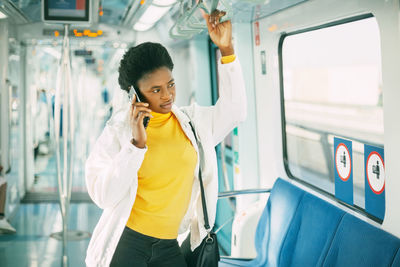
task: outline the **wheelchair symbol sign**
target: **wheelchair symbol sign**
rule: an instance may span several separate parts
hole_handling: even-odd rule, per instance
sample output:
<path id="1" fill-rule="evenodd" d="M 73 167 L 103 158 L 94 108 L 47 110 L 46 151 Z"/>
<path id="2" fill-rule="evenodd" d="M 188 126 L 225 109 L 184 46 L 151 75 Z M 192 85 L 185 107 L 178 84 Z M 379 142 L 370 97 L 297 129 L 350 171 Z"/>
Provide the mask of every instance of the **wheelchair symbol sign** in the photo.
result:
<path id="1" fill-rule="evenodd" d="M 369 155 L 367 159 L 366 167 L 366 171 L 368 183 L 372 191 L 376 194 L 380 194 L 383 192 L 385 185 L 385 169 L 384 162 L 380 154 L 375 151 L 372 151 Z"/>
<path id="2" fill-rule="evenodd" d="M 335 155 L 335 164 L 338 175 L 341 180 L 346 181 L 349 179 L 351 173 L 352 163 L 352 162 L 349 150 L 345 144 L 341 143 L 337 146 L 337 147 Z"/>

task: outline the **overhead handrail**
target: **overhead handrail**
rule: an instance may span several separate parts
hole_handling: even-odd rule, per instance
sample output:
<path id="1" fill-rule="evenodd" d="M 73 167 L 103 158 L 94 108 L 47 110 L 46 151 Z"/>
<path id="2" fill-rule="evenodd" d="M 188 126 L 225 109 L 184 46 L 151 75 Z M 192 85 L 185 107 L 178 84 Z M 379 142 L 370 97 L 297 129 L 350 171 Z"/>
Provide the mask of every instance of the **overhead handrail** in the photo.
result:
<path id="1" fill-rule="evenodd" d="M 187 27 L 195 29 L 206 29 L 207 27 L 206 23 L 202 22 L 200 22 L 198 18 L 194 16 L 195 12 L 199 9 L 200 9 L 204 10 L 207 14 L 211 14 L 215 9 L 216 11 L 219 2 L 221 2 L 225 10 L 226 14 L 222 17 L 221 16 L 220 22 L 223 22 L 231 19 L 232 15 L 232 9 L 230 5 L 224 0 L 213 0 L 210 9 L 204 4 L 203 0 L 199 0 L 197 4 L 192 10 L 188 11 L 188 13 L 186 17 Z"/>
<path id="2" fill-rule="evenodd" d="M 181 24 L 185 17 L 184 12 L 184 0 L 180 0 L 180 6 L 179 11 L 180 13 L 178 18 L 174 25 L 173 25 L 169 31 L 169 34 L 171 38 L 180 39 L 188 39 L 192 38 L 193 34 L 187 33 L 189 32 L 178 31 L 178 28 L 180 24 Z"/>
<path id="3" fill-rule="evenodd" d="M 187 23 L 187 27 L 194 29 L 200 29 L 202 30 L 207 28 L 207 26 L 205 23 L 201 23 L 194 15 L 197 10 L 201 9 L 208 13 L 208 9 L 206 5 L 204 4 L 203 0 L 199 0 L 196 5 L 192 8 L 189 8 L 187 13 L 184 18 L 183 22 Z M 189 3 L 191 3 L 191 0 L 189 0 Z"/>
<path id="4" fill-rule="evenodd" d="M 203 30 L 207 28 L 207 25 L 205 23 L 201 23 L 196 17 L 192 16 L 187 20 L 187 27 L 194 29 L 199 29 Z"/>
<path id="5" fill-rule="evenodd" d="M 223 22 L 231 19 L 232 15 L 232 9 L 230 5 L 224 0 L 212 0 L 209 8 L 203 0 L 199 0 L 192 8 L 191 1 L 193 0 L 188 0 L 188 8 L 185 12 L 184 8 L 185 0 L 180 0 L 180 15 L 177 20 L 175 24 L 170 28 L 169 34 L 171 38 L 182 39 L 187 39 L 192 38 L 194 34 L 200 33 L 207 28 L 206 24 L 201 22 L 195 17 L 196 11 L 202 9 L 205 13 L 210 14 L 216 10 L 219 3 L 221 3 L 226 13 L 219 21 Z"/>

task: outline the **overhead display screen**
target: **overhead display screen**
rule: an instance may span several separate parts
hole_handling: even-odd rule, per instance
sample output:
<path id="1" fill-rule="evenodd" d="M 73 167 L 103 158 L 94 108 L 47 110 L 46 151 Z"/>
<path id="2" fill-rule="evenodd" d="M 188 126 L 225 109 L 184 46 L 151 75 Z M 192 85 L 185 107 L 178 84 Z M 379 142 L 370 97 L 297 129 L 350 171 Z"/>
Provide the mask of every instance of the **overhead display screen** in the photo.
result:
<path id="1" fill-rule="evenodd" d="M 43 0 L 43 21 L 48 22 L 61 22 L 68 23 L 85 22 L 89 22 L 89 4 L 90 0 Z"/>

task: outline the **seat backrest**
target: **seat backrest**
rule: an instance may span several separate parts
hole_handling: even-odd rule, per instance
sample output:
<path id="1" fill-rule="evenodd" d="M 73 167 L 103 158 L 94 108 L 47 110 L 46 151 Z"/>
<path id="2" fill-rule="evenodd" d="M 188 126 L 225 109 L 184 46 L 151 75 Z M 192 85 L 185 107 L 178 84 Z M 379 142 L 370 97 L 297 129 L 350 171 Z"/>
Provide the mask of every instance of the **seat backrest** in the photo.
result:
<path id="1" fill-rule="evenodd" d="M 279 253 L 281 246 L 293 217 L 304 194 L 304 191 L 286 181 L 278 178 L 273 187 L 267 204 L 261 216 L 256 230 L 255 245 L 257 252 L 257 258 L 251 262 L 251 266 L 277 266 Z"/>
<path id="2" fill-rule="evenodd" d="M 392 264 L 392 267 L 400 267 L 400 247 L 397 251 L 395 258 Z"/>
<path id="3" fill-rule="evenodd" d="M 345 214 L 342 221 L 339 226 L 325 260 L 323 266 L 350 266 L 354 267 L 383 266 L 392 266 L 397 252 L 400 246 L 400 240 L 394 236 L 361 220 L 350 214 Z"/>
<path id="4" fill-rule="evenodd" d="M 325 258 L 336 231 L 345 212 L 338 208 L 306 192 L 303 198 L 292 221 L 281 249 L 278 266 L 320 266 Z"/>
<path id="5" fill-rule="evenodd" d="M 282 179 L 278 178 L 275 183 L 266 206 L 257 225 L 255 240 L 255 245 L 257 252 L 257 258 L 252 261 L 248 261 L 239 266 L 289 266 L 293 267 L 298 266 L 346 266 L 359 267 L 377 266 L 400 267 L 400 239 L 348 213 Z"/>

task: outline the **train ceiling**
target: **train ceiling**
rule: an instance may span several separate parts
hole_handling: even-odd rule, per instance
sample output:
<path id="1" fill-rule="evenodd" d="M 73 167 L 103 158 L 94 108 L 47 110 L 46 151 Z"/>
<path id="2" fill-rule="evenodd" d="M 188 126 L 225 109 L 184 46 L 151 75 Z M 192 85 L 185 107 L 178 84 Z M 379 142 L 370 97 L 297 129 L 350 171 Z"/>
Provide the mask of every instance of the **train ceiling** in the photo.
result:
<path id="1" fill-rule="evenodd" d="M 233 12 L 233 21 L 250 22 L 258 18 L 262 18 L 307 0 L 228 0 L 226 1 L 232 4 Z M 98 23 L 105 24 L 112 26 L 131 26 L 126 24 L 127 17 L 133 11 L 130 9 L 138 9 L 140 5 L 137 4 L 139 0 L 93 0 L 93 5 L 98 11 L 96 13 Z M 41 0 L 0 0 L 0 10 L 6 11 L 17 24 L 41 22 Z M 167 16 L 176 17 L 173 13 L 177 13 L 179 9 L 178 7 L 179 1 L 178 0 Z M 205 3 L 212 1 L 210 0 L 203 0 Z M 141 2 L 146 1 L 153 1 L 151 0 L 141 0 Z M 189 0 L 182 0 L 186 2 Z"/>

